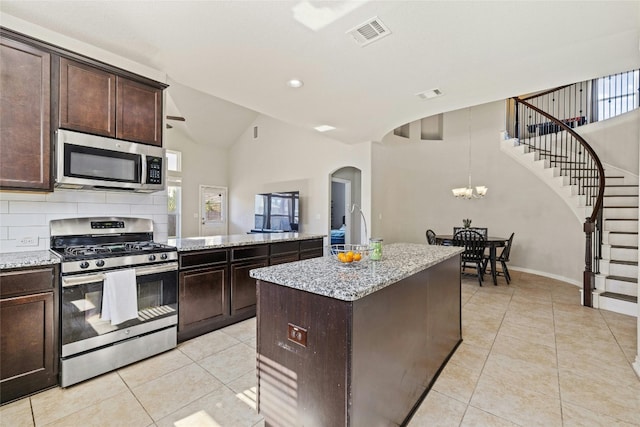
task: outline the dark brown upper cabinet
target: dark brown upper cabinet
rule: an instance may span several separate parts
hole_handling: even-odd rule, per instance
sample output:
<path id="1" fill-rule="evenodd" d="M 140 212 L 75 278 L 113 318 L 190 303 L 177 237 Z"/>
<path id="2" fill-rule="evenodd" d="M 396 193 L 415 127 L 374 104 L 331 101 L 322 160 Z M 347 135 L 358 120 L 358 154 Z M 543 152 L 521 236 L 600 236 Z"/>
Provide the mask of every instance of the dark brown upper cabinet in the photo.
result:
<path id="1" fill-rule="evenodd" d="M 116 97 L 117 103 L 116 126 L 116 138 L 162 146 L 162 90 L 117 76 L 117 86 Z"/>
<path id="2" fill-rule="evenodd" d="M 160 146 L 162 145 L 162 89 L 143 84 L 101 69 L 65 58 L 60 58 L 59 127 L 72 130 Z"/>
<path id="3" fill-rule="evenodd" d="M 51 92 L 50 77 L 51 57 L 49 53 L 27 44 L 0 36 L 0 189 L 39 190 L 51 190 L 52 186 L 50 168 L 51 161 L 50 100 Z"/>
<path id="4" fill-rule="evenodd" d="M 116 137 L 116 76 L 111 73 L 64 58 L 60 58 L 60 64 L 59 127 L 73 130 L 111 137 Z"/>

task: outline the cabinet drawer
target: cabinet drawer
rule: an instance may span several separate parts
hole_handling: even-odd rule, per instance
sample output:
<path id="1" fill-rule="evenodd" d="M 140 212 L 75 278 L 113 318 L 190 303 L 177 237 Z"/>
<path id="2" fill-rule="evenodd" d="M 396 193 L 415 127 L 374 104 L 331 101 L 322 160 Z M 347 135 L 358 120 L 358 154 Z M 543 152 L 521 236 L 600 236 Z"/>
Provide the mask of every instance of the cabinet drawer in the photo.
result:
<path id="1" fill-rule="evenodd" d="M 323 239 L 314 239 L 312 240 L 304 240 L 300 242 L 300 249 L 301 251 L 317 249 L 322 249 L 323 247 Z"/>
<path id="2" fill-rule="evenodd" d="M 321 257 L 325 254 L 323 254 L 323 249 L 321 248 L 317 248 L 319 249 L 316 249 L 300 252 L 300 260 L 308 259 L 312 258 Z"/>
<path id="3" fill-rule="evenodd" d="M 1 287 L 0 288 L 0 297 L 4 298 L 6 297 L 29 294 L 39 292 L 53 290 L 55 285 L 54 274 L 54 267 L 48 268 L 7 272 L 0 274 Z"/>
<path id="4" fill-rule="evenodd" d="M 182 269 L 203 266 L 207 266 L 222 263 L 226 263 L 228 259 L 228 250 L 215 250 L 213 251 L 203 251 L 185 254 L 180 254 L 179 260 L 180 268 Z"/>
<path id="5" fill-rule="evenodd" d="M 271 256 L 282 254 L 291 253 L 296 253 L 300 250 L 300 245 L 299 241 L 292 241 L 294 242 L 289 242 L 275 243 L 271 244 Z"/>
<path id="6" fill-rule="evenodd" d="M 259 245 L 255 246 L 250 246 L 234 248 L 231 251 L 231 261 L 237 261 L 256 258 L 264 257 L 268 257 L 269 253 L 269 249 L 268 245 Z"/>
<path id="7" fill-rule="evenodd" d="M 297 261 L 299 260 L 299 255 L 296 251 L 296 253 L 273 256 L 270 259 L 270 265 L 275 265 L 280 264 Z"/>

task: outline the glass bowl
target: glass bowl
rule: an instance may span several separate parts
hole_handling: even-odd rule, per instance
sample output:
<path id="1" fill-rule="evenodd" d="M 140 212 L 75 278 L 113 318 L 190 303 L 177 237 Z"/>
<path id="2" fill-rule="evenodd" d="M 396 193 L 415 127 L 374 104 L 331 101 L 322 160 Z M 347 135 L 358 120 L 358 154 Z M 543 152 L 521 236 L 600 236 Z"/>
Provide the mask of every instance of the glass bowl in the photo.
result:
<path id="1" fill-rule="evenodd" d="M 369 253 L 369 248 L 367 245 L 353 244 L 333 244 L 335 245 L 330 245 L 329 250 L 331 257 L 342 264 L 349 264 L 358 263 L 366 259 Z"/>

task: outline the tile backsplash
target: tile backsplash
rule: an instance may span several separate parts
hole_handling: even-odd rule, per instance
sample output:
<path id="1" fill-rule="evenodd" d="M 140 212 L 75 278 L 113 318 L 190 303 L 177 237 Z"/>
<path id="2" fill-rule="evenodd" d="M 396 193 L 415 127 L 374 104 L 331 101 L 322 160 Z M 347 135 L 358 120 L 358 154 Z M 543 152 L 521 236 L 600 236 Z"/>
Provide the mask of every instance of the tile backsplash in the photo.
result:
<path id="1" fill-rule="evenodd" d="M 167 191 L 147 194 L 104 191 L 70 190 L 57 189 L 52 193 L 0 192 L 0 253 L 40 250 L 48 250 L 50 241 L 49 221 L 55 219 L 85 217 L 105 217 L 109 216 L 136 217 L 152 219 L 154 226 L 154 241 L 166 243 L 168 235 Z"/>

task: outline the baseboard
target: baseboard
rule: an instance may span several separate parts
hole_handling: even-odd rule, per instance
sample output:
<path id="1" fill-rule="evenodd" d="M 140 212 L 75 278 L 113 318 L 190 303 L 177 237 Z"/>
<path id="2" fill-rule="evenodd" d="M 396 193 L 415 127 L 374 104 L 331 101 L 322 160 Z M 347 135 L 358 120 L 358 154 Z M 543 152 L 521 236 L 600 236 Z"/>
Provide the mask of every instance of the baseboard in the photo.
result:
<path id="1" fill-rule="evenodd" d="M 531 269 L 508 265 L 509 271 L 518 271 L 537 275 L 557 280 L 565 282 L 576 286 L 580 288 L 583 286 L 582 282 L 562 276 L 557 275 L 542 271 Z"/>

